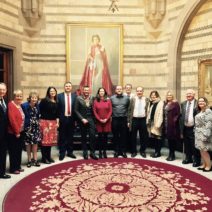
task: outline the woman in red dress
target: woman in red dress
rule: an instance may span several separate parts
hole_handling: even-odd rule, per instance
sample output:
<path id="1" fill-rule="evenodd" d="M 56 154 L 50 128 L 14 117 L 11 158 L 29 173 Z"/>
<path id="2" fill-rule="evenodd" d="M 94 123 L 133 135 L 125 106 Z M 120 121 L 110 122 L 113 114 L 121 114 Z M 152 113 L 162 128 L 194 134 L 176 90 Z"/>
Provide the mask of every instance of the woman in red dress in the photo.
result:
<path id="1" fill-rule="evenodd" d="M 107 149 L 107 145 L 108 133 L 111 132 L 111 121 L 112 109 L 112 105 L 110 100 L 107 95 L 107 93 L 105 89 L 101 87 L 102 88 L 99 88 L 97 93 L 96 98 L 94 101 L 93 109 L 96 120 L 96 128 L 98 133 L 99 147 L 99 158 L 103 158 L 101 157 L 107 158 L 106 149 Z"/>

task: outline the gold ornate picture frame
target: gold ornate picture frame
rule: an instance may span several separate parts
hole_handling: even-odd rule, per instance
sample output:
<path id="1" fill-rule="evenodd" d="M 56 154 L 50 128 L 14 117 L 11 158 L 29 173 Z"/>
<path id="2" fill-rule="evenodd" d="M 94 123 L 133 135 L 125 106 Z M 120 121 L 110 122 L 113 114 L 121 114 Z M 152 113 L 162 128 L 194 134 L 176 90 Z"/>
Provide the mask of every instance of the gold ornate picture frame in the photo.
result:
<path id="1" fill-rule="evenodd" d="M 66 50 L 67 80 L 72 82 L 73 87 L 75 90 L 79 89 L 80 84 L 82 80 L 84 74 L 87 61 L 90 54 L 90 51 L 94 36 L 99 36 L 101 46 L 104 50 L 107 60 L 108 68 L 113 87 L 114 85 L 122 85 L 123 55 L 123 25 L 119 24 L 109 24 L 105 23 L 101 24 L 93 23 L 71 23 L 66 25 Z"/>
<path id="2" fill-rule="evenodd" d="M 203 96 L 207 98 L 209 102 L 209 105 L 212 106 L 212 58 L 210 59 L 202 59 L 198 61 L 199 65 L 199 70 L 198 74 L 199 82 L 199 91 L 198 93 L 199 97 Z"/>

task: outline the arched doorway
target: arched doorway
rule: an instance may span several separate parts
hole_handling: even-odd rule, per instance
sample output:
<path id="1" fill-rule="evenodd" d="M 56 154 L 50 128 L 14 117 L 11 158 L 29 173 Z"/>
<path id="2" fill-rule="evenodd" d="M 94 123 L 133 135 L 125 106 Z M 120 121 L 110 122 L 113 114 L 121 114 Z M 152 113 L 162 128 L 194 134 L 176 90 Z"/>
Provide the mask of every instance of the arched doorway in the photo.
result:
<path id="1" fill-rule="evenodd" d="M 176 96 L 179 101 L 181 98 L 181 94 L 180 90 L 181 88 L 181 52 L 184 39 L 185 35 L 190 24 L 193 18 L 199 9 L 207 0 L 194 0 L 192 1 L 187 1 L 187 2 L 184 8 L 179 16 L 176 22 L 175 27 L 170 40 L 172 41 L 170 44 L 168 52 L 168 59 L 169 79 L 169 85 L 170 89 L 172 89 L 176 92 Z"/>

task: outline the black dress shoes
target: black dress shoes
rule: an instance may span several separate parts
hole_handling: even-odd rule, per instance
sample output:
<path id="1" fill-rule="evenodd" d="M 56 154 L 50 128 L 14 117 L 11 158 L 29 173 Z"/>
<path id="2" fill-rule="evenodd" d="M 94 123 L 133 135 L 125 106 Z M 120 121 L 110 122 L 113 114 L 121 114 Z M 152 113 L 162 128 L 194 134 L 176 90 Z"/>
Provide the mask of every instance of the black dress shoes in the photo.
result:
<path id="1" fill-rule="evenodd" d="M 168 161 L 174 161 L 175 160 L 175 156 L 169 156 L 169 157 L 165 159 Z"/>
<path id="2" fill-rule="evenodd" d="M 90 156 L 92 159 L 97 160 L 98 160 L 98 157 L 94 154 L 96 153 L 91 153 Z"/>
<path id="3" fill-rule="evenodd" d="M 146 158 L 146 153 L 145 152 L 141 152 L 140 155 L 144 158 Z"/>
<path id="4" fill-rule="evenodd" d="M 103 157 L 102 153 L 103 152 L 99 151 L 99 158 L 102 159 Z"/>
<path id="5" fill-rule="evenodd" d="M 137 153 L 132 153 L 131 156 L 132 158 L 136 157 Z"/>
<path id="6" fill-rule="evenodd" d="M 116 151 L 114 154 L 114 158 L 118 158 L 119 155 Z"/>
<path id="7" fill-rule="evenodd" d="M 84 151 L 83 156 L 83 158 L 86 160 L 88 160 L 88 156 L 87 152 L 85 153 Z"/>
<path id="8" fill-rule="evenodd" d="M 59 157 L 60 162 L 61 161 L 65 158 L 65 154 L 60 154 Z"/>
<path id="9" fill-rule="evenodd" d="M 158 152 L 156 152 L 150 156 L 153 158 L 156 158 L 161 157 L 161 154 Z"/>
<path id="10" fill-rule="evenodd" d="M 71 158 L 76 159 L 76 156 L 71 152 L 72 153 L 68 153 L 67 156 Z"/>
<path id="11" fill-rule="evenodd" d="M 182 164 L 187 164 L 192 163 L 194 162 L 190 159 L 186 159 L 182 161 Z"/>
<path id="12" fill-rule="evenodd" d="M 176 159 L 173 157 L 169 157 L 165 160 L 170 161 L 174 161 Z"/>
<path id="13" fill-rule="evenodd" d="M 10 179 L 12 177 L 10 175 L 4 174 L 2 175 L 0 175 L 0 178 L 3 179 Z"/>
<path id="14" fill-rule="evenodd" d="M 191 166 L 195 167 L 199 167 L 201 165 L 200 162 L 193 162 L 193 165 Z"/>
<path id="15" fill-rule="evenodd" d="M 41 162 L 45 164 L 51 164 L 49 163 L 51 162 L 46 159 L 42 158 Z"/>
<path id="16" fill-rule="evenodd" d="M 127 154 L 125 152 L 123 153 L 122 154 L 123 158 L 127 158 Z"/>
<path id="17" fill-rule="evenodd" d="M 103 151 L 103 158 L 107 158 L 107 154 L 106 151 Z"/>
<path id="18" fill-rule="evenodd" d="M 51 158 L 47 160 L 51 163 L 54 163 L 55 161 Z"/>

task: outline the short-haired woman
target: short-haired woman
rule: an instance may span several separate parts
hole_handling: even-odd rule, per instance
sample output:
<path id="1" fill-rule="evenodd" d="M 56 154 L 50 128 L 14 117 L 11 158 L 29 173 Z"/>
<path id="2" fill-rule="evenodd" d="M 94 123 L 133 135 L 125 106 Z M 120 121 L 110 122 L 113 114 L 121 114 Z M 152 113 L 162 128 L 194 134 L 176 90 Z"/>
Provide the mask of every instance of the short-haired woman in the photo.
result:
<path id="1" fill-rule="evenodd" d="M 31 91 L 28 98 L 28 101 L 22 104 L 22 108 L 25 115 L 24 130 L 24 142 L 26 146 L 26 148 L 28 159 L 27 168 L 31 167 L 33 165 L 39 167 L 40 165 L 37 159 L 37 152 L 38 144 L 41 140 L 41 135 L 39 123 L 40 113 L 38 104 L 39 96 L 37 91 Z"/>
<path id="2" fill-rule="evenodd" d="M 162 135 L 163 117 L 163 109 L 164 103 L 160 98 L 159 92 L 155 90 L 150 93 L 150 103 L 147 110 L 147 127 L 149 134 L 150 139 L 151 139 L 155 149 L 155 151 L 151 156 L 151 157 L 156 158 L 161 156 L 162 139 Z"/>
<path id="3" fill-rule="evenodd" d="M 22 100 L 23 98 L 23 94 L 21 90 L 15 90 L 13 94 L 14 94 L 14 99 L 8 103 L 8 121 L 9 119 L 8 128 L 8 146 L 10 162 L 10 173 L 15 174 L 20 174 L 20 172 L 24 171 L 21 167 L 21 163 L 23 142 L 23 138 L 24 122 L 25 116 L 23 111 L 21 107 Z"/>

